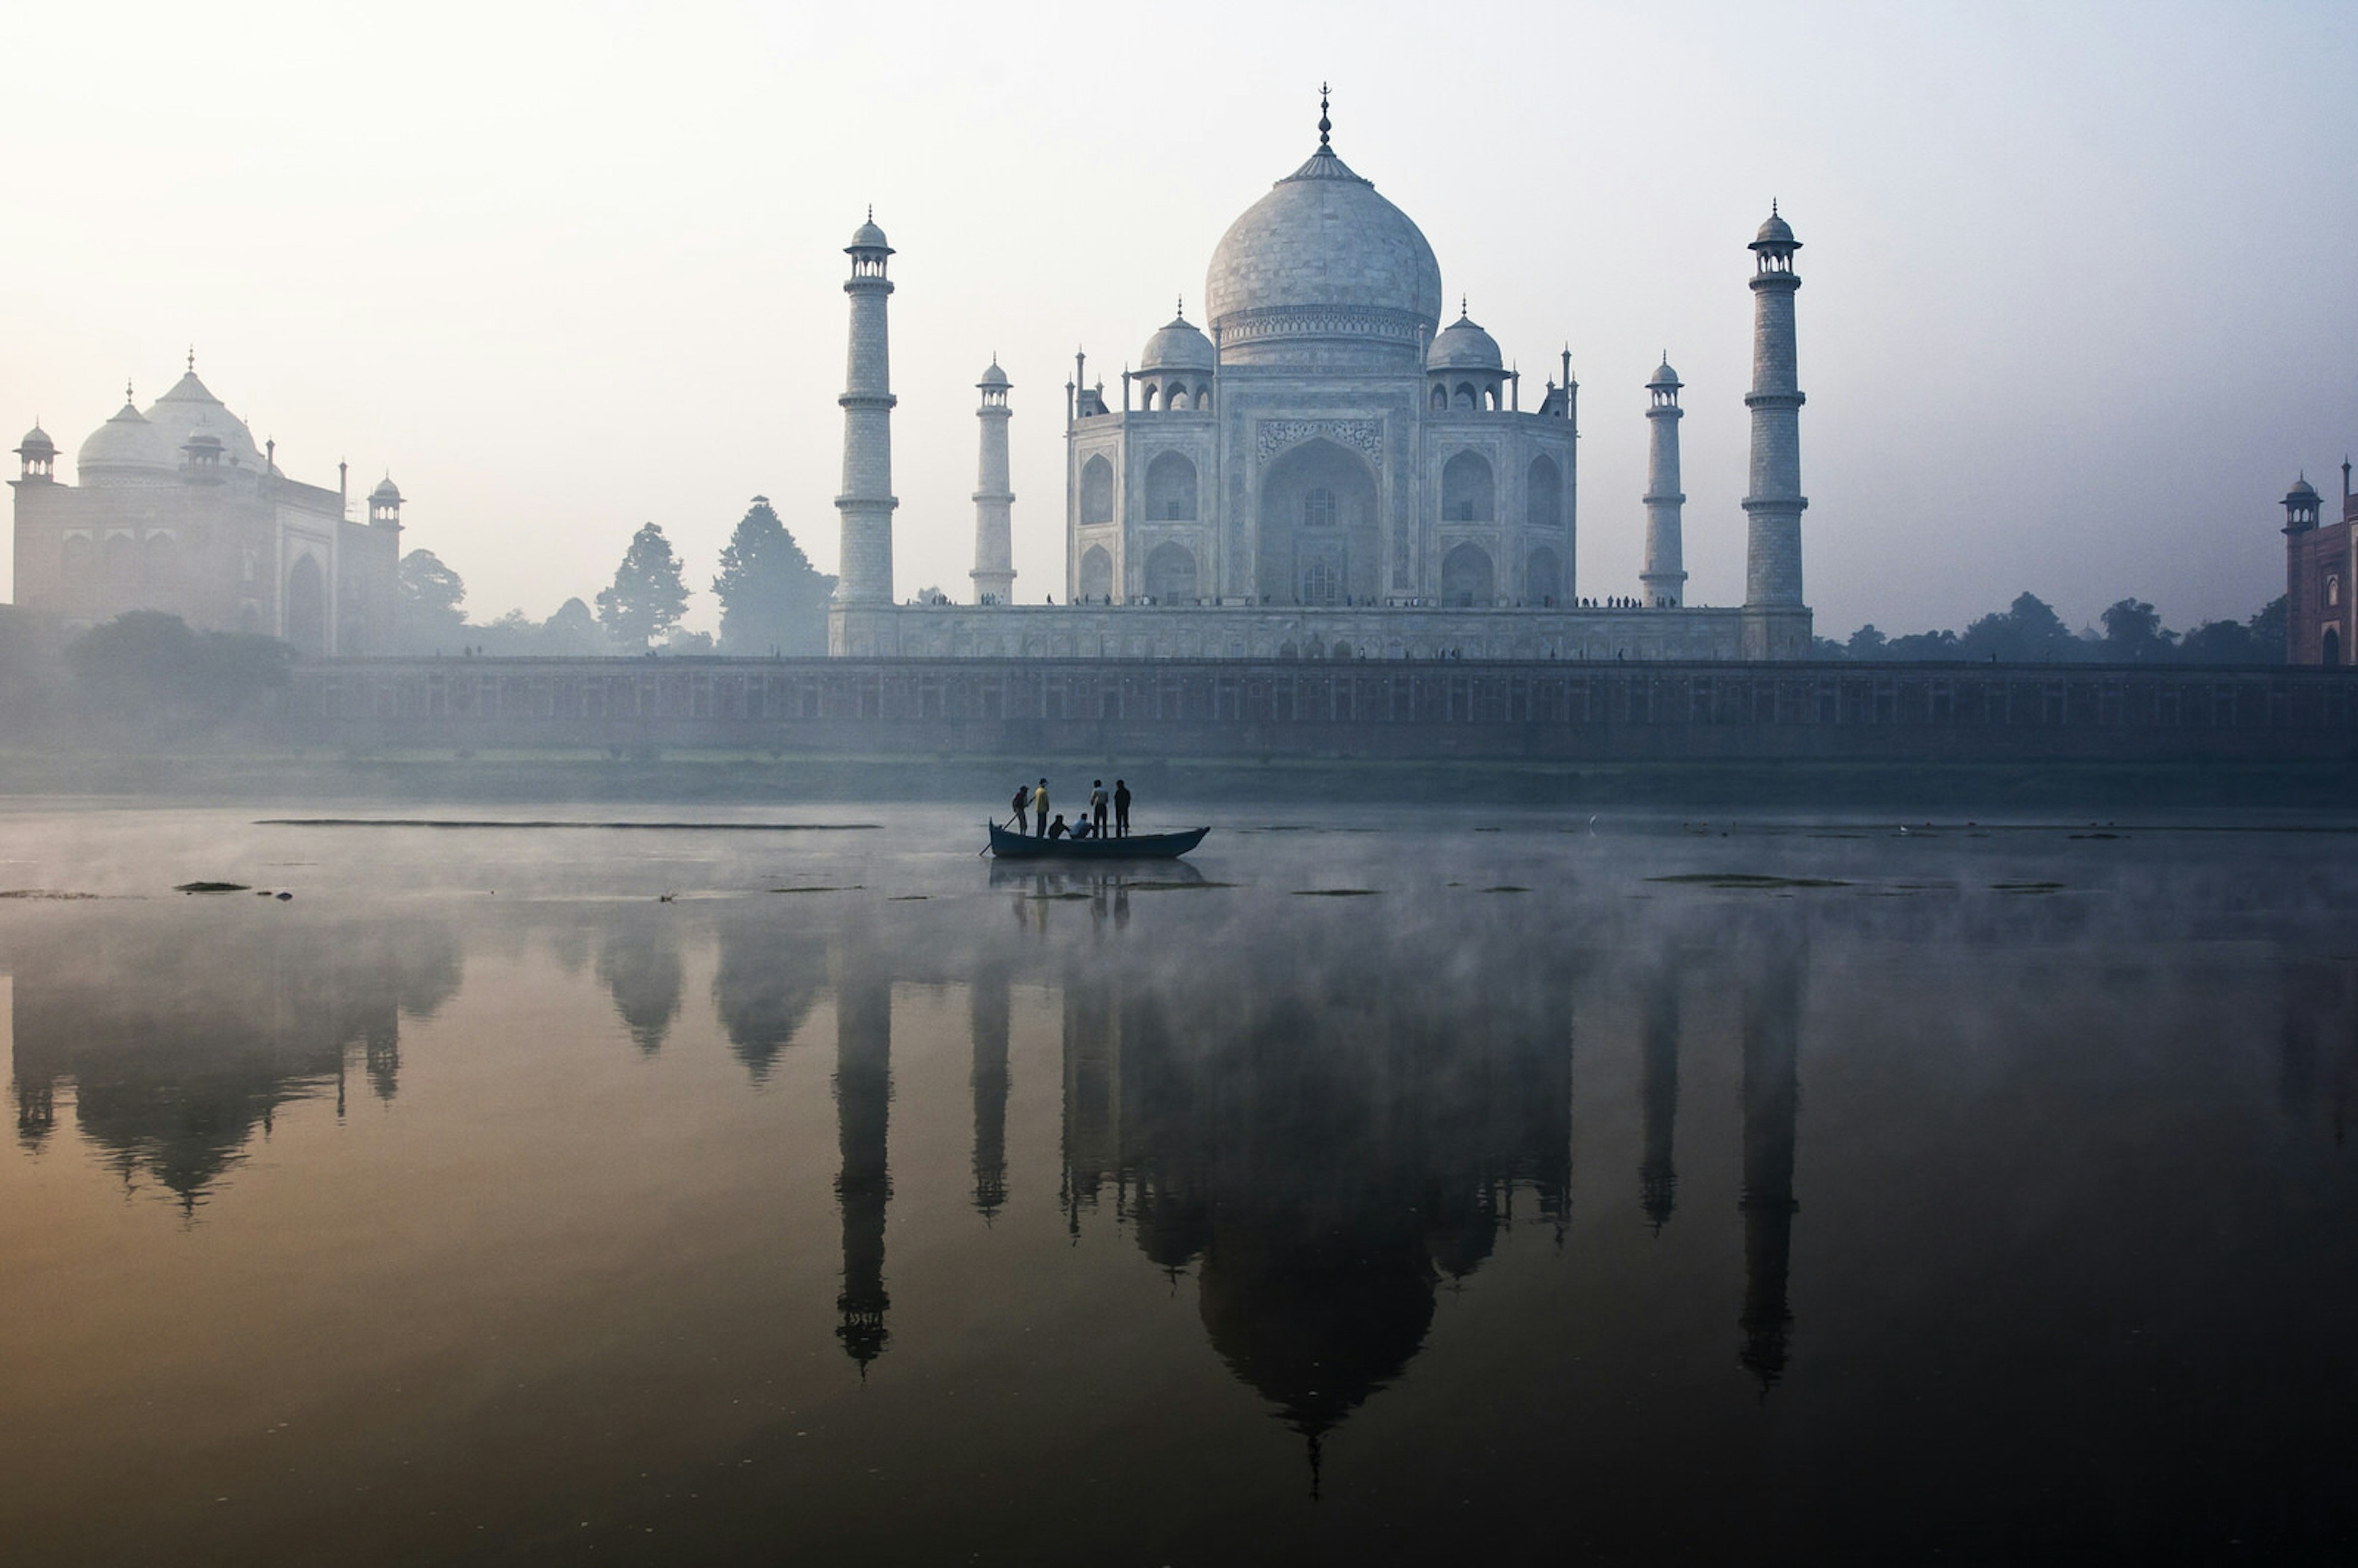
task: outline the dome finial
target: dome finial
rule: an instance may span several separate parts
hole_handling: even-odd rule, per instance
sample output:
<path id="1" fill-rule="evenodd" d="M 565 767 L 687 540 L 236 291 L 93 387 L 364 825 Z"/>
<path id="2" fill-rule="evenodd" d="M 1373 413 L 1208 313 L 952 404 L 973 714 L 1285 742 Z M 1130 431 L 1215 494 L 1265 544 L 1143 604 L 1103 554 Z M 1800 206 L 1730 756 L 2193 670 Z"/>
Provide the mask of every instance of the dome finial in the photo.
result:
<path id="1" fill-rule="evenodd" d="M 1778 200 L 1772 196 L 1772 217 L 1779 215 Z"/>
<path id="2" fill-rule="evenodd" d="M 1321 148 L 1326 148 L 1330 144 L 1331 123 L 1328 116 L 1329 103 L 1328 94 L 1330 90 L 1328 84 L 1322 81 L 1321 91 L 1321 115 L 1318 124 Z"/>
<path id="3" fill-rule="evenodd" d="M 1184 319 L 1184 293 L 1175 297 L 1174 314 L 1179 319 Z"/>
<path id="4" fill-rule="evenodd" d="M 126 403 L 128 405 L 135 403 L 132 381 L 126 377 L 125 390 Z"/>
<path id="5" fill-rule="evenodd" d="M 194 365 L 194 354 L 193 346 L 191 342 L 187 354 L 187 368 L 189 373 L 193 374 Z"/>

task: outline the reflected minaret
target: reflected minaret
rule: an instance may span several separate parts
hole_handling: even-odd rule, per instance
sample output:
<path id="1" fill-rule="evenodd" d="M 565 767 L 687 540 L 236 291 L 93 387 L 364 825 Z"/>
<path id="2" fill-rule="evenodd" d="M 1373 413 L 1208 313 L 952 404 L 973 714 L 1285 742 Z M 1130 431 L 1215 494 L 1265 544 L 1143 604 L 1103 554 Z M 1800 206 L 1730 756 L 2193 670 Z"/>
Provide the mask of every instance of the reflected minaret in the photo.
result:
<path id="1" fill-rule="evenodd" d="M 1005 1206 L 1008 1195 L 1005 1143 L 1005 1118 L 1010 1089 L 1009 1050 L 1011 1003 L 1009 981 L 1005 971 L 991 966 L 978 975 L 970 987 L 974 1139 L 973 1150 L 974 1206 L 988 1221 Z"/>
<path id="2" fill-rule="evenodd" d="M 1118 1108 L 1121 1101 L 1121 1057 L 1119 1024 L 1114 1001 L 1104 984 L 1076 976 L 1064 988 L 1064 1182 L 1063 1199 L 1069 1234 L 1078 1236 L 1081 1210 L 1095 1209 L 1102 1184 L 1109 1178 L 1117 1183 L 1117 1215 L 1122 1211 L 1120 1184 L 1123 1174 Z"/>
<path id="3" fill-rule="evenodd" d="M 1788 1298 L 1795 1161 L 1801 954 L 1781 946 L 1770 953 L 1746 1002 L 1743 1022 L 1743 1195 L 1747 1283 L 1740 1325 L 1745 1339 L 1738 1361 L 1759 1380 L 1763 1394 L 1779 1379 L 1787 1365 L 1791 1322 Z"/>
<path id="4" fill-rule="evenodd" d="M 890 1303 L 884 1286 L 885 1225 L 891 1190 L 887 1156 L 888 1127 L 892 1089 L 890 1060 L 891 985 L 889 975 L 858 957 L 840 967 L 836 981 L 838 1042 L 836 1081 L 841 1171 L 835 1184 L 842 1217 L 843 1288 L 838 1303 L 841 1319 L 837 1334 L 848 1353 L 864 1371 L 887 1345 L 886 1314 Z"/>
<path id="5" fill-rule="evenodd" d="M 1639 1173 L 1641 1206 L 1653 1232 L 1658 1235 L 1675 1211 L 1677 1180 L 1673 1154 L 1679 1082 L 1680 1014 L 1675 970 L 1664 970 L 1644 999 L 1641 1024 L 1641 1099 L 1643 1118 L 1643 1149 Z"/>

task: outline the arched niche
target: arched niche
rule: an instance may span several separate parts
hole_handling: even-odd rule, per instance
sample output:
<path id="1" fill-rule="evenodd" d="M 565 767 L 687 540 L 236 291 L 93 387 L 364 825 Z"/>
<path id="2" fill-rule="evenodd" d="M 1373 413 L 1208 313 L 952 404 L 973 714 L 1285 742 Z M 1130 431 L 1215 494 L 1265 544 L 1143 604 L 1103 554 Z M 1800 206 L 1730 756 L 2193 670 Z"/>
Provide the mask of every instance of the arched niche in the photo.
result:
<path id="1" fill-rule="evenodd" d="M 77 535 L 65 538 L 61 545 L 60 566 L 64 579 L 70 583 L 85 583 L 96 574 L 96 547 L 88 536 Z"/>
<path id="2" fill-rule="evenodd" d="M 1176 451 L 1163 451 L 1150 460 L 1145 475 L 1146 517 L 1150 520 L 1195 520 L 1197 515 L 1197 474 L 1195 463 L 1185 455 Z"/>
<path id="3" fill-rule="evenodd" d="M 1113 520 L 1113 468 L 1102 454 L 1090 457 L 1083 466 L 1080 478 L 1080 520 L 1084 524 L 1109 523 Z"/>
<path id="4" fill-rule="evenodd" d="M 1370 600 L 1377 594 L 1379 566 L 1378 491 L 1376 474 L 1363 457 L 1336 442 L 1321 438 L 1302 443 L 1281 455 L 1265 471 L 1260 488 L 1255 587 L 1273 603 L 1305 602 L 1305 587 L 1314 587 L 1320 602 Z"/>
<path id="5" fill-rule="evenodd" d="M 1489 460 L 1478 452 L 1464 449 L 1449 459 L 1444 466 L 1442 477 L 1442 520 L 1455 522 L 1491 522 L 1495 516 L 1495 481 Z"/>
<path id="6" fill-rule="evenodd" d="M 1552 456 L 1542 454 L 1533 459 L 1527 471 L 1527 523 L 1533 527 L 1554 528 L 1562 525 L 1563 519 L 1563 488 L 1561 471 Z"/>
<path id="7" fill-rule="evenodd" d="M 326 651 L 326 595 L 323 576 L 314 558 L 308 555 L 299 557 L 289 572 L 287 585 L 286 611 L 287 638 L 303 655 L 319 656 Z"/>
<path id="8" fill-rule="evenodd" d="M 1144 592 L 1158 603 L 1179 604 L 1191 603 L 1199 597 L 1196 560 L 1193 553 L 1181 544 L 1167 541 L 1156 546 L 1146 557 L 1144 568 Z"/>
<path id="9" fill-rule="evenodd" d="M 1112 590 L 1113 568 L 1111 557 L 1103 546 L 1092 545 L 1080 559 L 1076 592 L 1084 602 L 1098 601 L 1110 596 Z"/>
<path id="10" fill-rule="evenodd" d="M 1545 607 L 1560 601 L 1563 595 L 1561 559 L 1552 548 L 1541 546 L 1532 550 L 1528 559 L 1526 598 L 1530 604 Z"/>
<path id="11" fill-rule="evenodd" d="M 1482 607 L 1493 604 L 1496 595 L 1494 564 L 1489 555 L 1477 545 L 1466 541 L 1444 554 L 1441 566 L 1443 604 L 1451 607 Z"/>

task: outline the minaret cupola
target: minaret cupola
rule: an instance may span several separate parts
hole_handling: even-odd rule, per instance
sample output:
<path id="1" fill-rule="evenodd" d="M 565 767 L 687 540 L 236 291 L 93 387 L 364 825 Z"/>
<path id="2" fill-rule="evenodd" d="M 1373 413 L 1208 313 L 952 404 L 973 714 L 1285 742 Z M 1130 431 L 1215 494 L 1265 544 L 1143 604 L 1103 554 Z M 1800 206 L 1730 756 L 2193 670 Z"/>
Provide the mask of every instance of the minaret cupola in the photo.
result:
<path id="1" fill-rule="evenodd" d="M 1498 411 L 1506 406 L 1505 387 L 1507 373 L 1500 347 L 1488 332 L 1472 321 L 1462 297 L 1460 318 L 1435 336 L 1427 352 L 1428 406 L 1434 412 Z"/>
<path id="2" fill-rule="evenodd" d="M 388 473 L 372 492 L 368 498 L 368 519 L 371 525 L 398 529 L 400 525 L 399 515 L 404 498 Z"/>
<path id="3" fill-rule="evenodd" d="M 54 479 L 55 443 L 36 420 L 35 426 L 25 435 L 16 451 L 21 461 L 21 479 L 25 481 L 49 481 Z"/>
<path id="4" fill-rule="evenodd" d="M 2306 532 L 2319 526 L 2321 503 L 2320 494 L 2303 472 L 2285 497 L 2283 503 L 2287 512 L 2286 533 Z"/>

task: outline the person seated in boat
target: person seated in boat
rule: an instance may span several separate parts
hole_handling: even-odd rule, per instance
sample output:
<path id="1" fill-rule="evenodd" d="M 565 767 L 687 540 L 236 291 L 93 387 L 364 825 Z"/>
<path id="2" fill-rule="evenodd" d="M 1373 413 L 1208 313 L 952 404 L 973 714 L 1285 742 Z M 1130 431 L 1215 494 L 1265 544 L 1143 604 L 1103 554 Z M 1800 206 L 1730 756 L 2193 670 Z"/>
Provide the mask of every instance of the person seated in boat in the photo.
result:
<path id="1" fill-rule="evenodd" d="M 1076 842 L 1099 836 L 1096 831 L 1092 821 L 1087 817 L 1075 824 L 1071 836 Z"/>
<path id="2" fill-rule="evenodd" d="M 1070 831 L 1061 812 L 1055 815 L 1053 822 L 1045 831 L 1045 837 L 1051 841 L 1065 838 Z"/>

